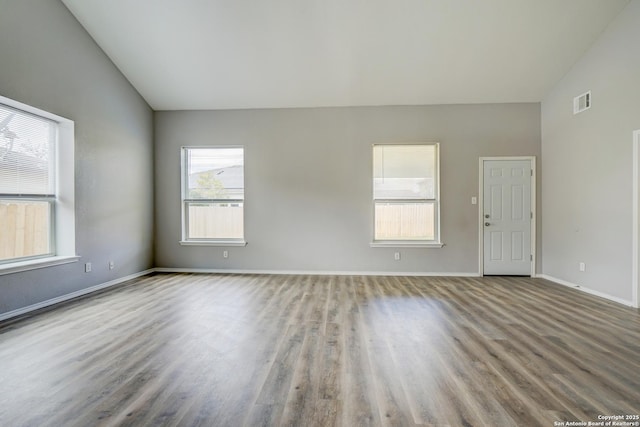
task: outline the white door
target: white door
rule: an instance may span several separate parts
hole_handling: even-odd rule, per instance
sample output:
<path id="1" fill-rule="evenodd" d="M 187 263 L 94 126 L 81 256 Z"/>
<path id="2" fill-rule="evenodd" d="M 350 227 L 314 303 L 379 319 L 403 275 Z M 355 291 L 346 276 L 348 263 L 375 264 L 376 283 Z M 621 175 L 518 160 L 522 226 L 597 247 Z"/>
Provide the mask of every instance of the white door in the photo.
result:
<path id="1" fill-rule="evenodd" d="M 483 216 L 482 220 L 483 232 L 483 267 L 485 275 L 531 275 L 531 193 L 532 165 L 530 160 L 484 160 L 483 165 Z"/>

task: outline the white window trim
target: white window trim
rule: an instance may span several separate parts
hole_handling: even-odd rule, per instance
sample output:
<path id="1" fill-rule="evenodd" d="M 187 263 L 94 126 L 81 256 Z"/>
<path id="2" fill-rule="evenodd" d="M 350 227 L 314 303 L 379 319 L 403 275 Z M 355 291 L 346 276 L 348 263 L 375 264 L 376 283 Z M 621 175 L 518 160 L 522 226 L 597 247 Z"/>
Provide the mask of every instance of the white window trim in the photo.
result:
<path id="1" fill-rule="evenodd" d="M 47 257 L 27 260 L 26 261 L 14 262 L 5 264 L 0 267 L 0 275 L 10 274 L 25 271 L 66 264 L 76 262 L 81 258 L 78 256 L 51 256 Z"/>
<path id="2" fill-rule="evenodd" d="M 214 149 L 237 148 L 242 148 L 244 158 L 246 158 L 246 151 L 242 145 L 219 145 L 214 146 L 181 146 L 180 156 L 181 196 L 180 205 L 181 213 L 181 239 L 178 243 L 183 246 L 206 246 L 229 247 L 243 247 L 247 245 L 245 238 L 239 239 L 187 239 L 188 219 L 186 212 L 186 207 L 187 201 L 185 191 L 187 187 L 185 180 L 187 168 L 185 153 L 190 149 Z M 243 224 L 245 211 L 243 207 Z M 245 202 L 244 197 L 242 201 L 244 207 Z"/>
<path id="3" fill-rule="evenodd" d="M 247 245 L 247 242 L 243 240 L 228 240 L 228 241 L 217 239 L 212 239 L 210 240 L 182 240 L 178 243 L 183 246 L 207 246 L 230 247 L 243 247 Z"/>
<path id="4" fill-rule="evenodd" d="M 370 247 L 375 248 L 391 247 L 404 248 L 441 248 L 446 245 L 440 242 L 427 243 L 430 241 L 416 241 L 414 244 L 410 241 L 375 241 L 370 243 Z"/>
<path id="5" fill-rule="evenodd" d="M 75 125 L 73 121 L 65 118 L 8 98 L 0 96 L 0 103 L 56 122 L 58 126 L 56 154 L 56 192 L 54 228 L 54 255 L 12 262 L 0 264 L 0 275 L 36 269 L 74 262 L 79 259 L 75 251 L 75 166 L 74 161 Z"/>
<path id="6" fill-rule="evenodd" d="M 436 235 L 434 240 L 375 240 L 375 204 L 378 200 L 374 198 L 372 189 L 372 234 L 370 247 L 375 248 L 391 248 L 395 247 L 400 248 L 441 248 L 445 246 L 441 239 L 441 204 L 440 181 L 440 143 L 434 142 L 418 142 L 414 143 L 399 143 L 396 145 L 434 145 L 436 152 L 436 196 L 433 200 L 435 207 L 435 231 Z M 373 146 L 384 145 L 395 145 L 393 144 L 381 143 L 372 145 L 371 154 L 373 157 Z M 373 165 L 373 158 L 371 162 Z"/>

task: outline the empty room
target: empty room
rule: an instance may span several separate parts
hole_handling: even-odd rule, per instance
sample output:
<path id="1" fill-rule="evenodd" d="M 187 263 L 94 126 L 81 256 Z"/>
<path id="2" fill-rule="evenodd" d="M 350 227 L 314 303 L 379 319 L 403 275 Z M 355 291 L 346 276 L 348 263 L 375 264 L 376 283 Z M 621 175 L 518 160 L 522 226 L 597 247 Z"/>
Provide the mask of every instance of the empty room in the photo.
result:
<path id="1" fill-rule="evenodd" d="M 640 0 L 283 0 L 253 1 L 195 0 L 0 0 L 0 426 L 640 426 Z"/>

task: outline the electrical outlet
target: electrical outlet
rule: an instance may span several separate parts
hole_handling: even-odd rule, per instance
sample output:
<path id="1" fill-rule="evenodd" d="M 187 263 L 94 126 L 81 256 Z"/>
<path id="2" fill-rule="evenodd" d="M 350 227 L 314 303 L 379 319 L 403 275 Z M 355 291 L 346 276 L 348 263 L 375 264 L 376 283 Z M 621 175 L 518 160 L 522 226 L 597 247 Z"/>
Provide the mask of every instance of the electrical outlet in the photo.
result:
<path id="1" fill-rule="evenodd" d="M 580 262 L 579 265 L 579 271 L 584 272 L 586 271 L 586 266 L 584 262 Z"/>
<path id="2" fill-rule="evenodd" d="M 473 196 L 471 199 L 471 203 L 472 205 L 476 205 L 477 203 L 477 197 Z"/>
<path id="3" fill-rule="evenodd" d="M 228 258 L 228 251 L 226 250 L 224 251 L 223 252 L 223 258 L 226 258 L 224 259 Z"/>
<path id="4" fill-rule="evenodd" d="M 89 262 L 85 264 L 85 272 L 87 272 L 87 273 L 92 271 L 92 264 Z"/>
<path id="5" fill-rule="evenodd" d="M 394 259 L 397 261 L 399 261 L 401 257 L 401 256 L 400 252 L 395 252 L 394 255 Z"/>
<path id="6" fill-rule="evenodd" d="M 115 267 L 115 262 L 113 261 L 109 261 L 109 270 L 113 270 Z"/>

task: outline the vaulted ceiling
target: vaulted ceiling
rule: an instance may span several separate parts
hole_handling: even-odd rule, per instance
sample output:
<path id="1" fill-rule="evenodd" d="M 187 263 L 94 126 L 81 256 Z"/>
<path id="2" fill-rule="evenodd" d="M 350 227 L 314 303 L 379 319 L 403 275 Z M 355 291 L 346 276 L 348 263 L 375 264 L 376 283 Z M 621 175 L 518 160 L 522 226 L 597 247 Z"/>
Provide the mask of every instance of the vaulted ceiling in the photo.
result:
<path id="1" fill-rule="evenodd" d="M 62 0 L 100 46 L 155 110 L 261 108 L 514 102 L 538 102 L 584 53 L 629 1 L 625 0 L 189 0 Z"/>

